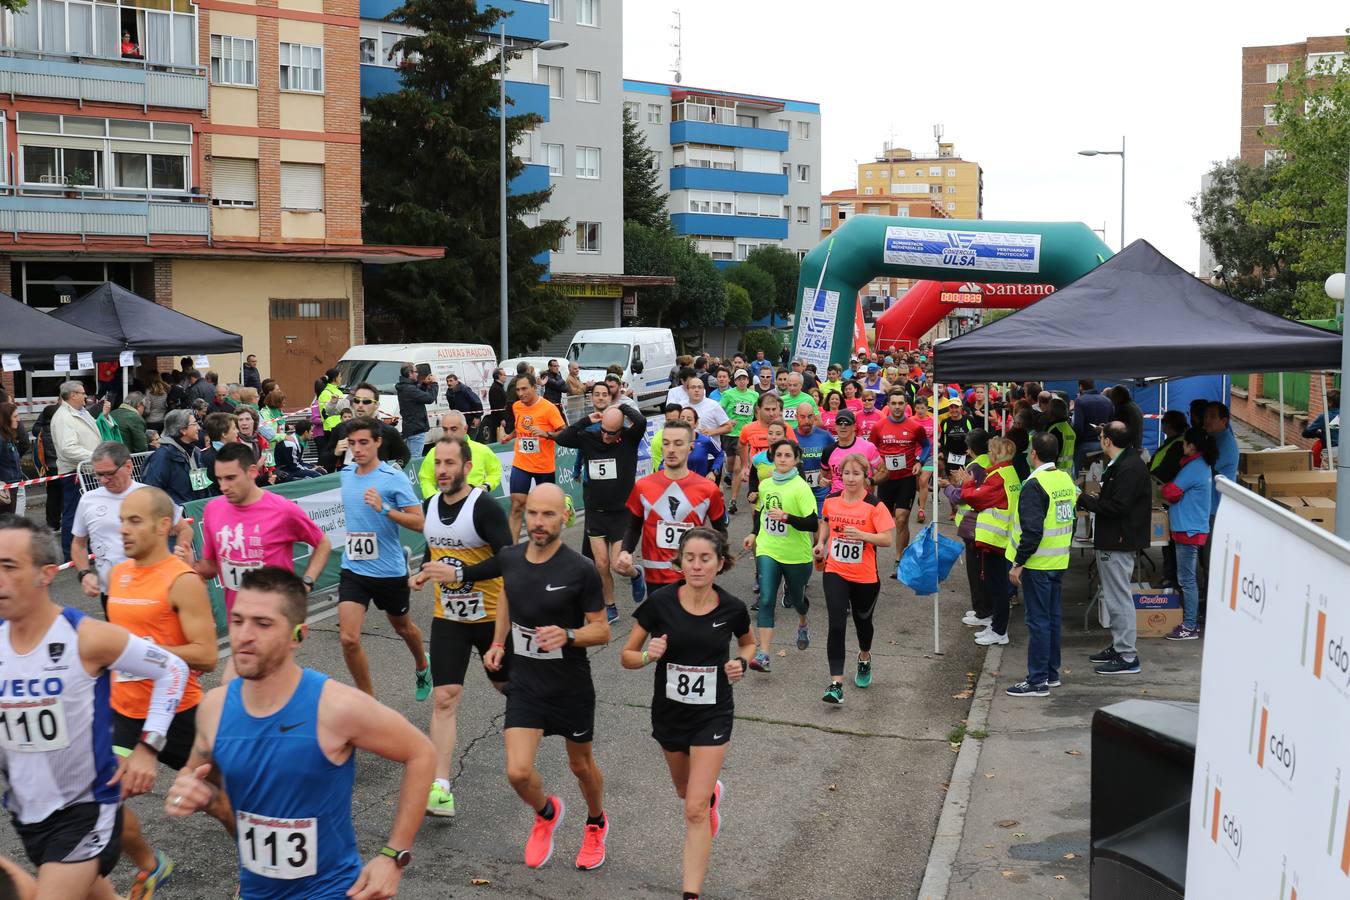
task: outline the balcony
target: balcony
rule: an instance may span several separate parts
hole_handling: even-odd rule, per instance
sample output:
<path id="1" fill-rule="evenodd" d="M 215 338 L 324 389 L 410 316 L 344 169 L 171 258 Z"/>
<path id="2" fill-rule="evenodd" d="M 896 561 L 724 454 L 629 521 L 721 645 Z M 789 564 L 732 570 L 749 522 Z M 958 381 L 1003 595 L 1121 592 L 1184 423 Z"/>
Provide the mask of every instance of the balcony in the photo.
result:
<path id="1" fill-rule="evenodd" d="M 506 26 L 508 37 L 537 41 L 547 40 L 549 36 L 548 2 L 532 2 L 528 0 L 477 0 L 476 6 L 480 12 L 486 7 L 494 7 L 507 12 Z M 385 19 L 403 4 L 402 0 L 360 0 L 360 16 L 364 19 Z"/>
<path id="2" fill-rule="evenodd" d="M 788 150 L 789 136 L 785 131 L 689 120 L 670 123 L 670 144 L 675 145 L 691 143 L 770 150 L 784 152 Z"/>
<path id="3" fill-rule="evenodd" d="M 89 235 L 149 238 L 153 235 L 170 235 L 210 237 L 210 207 L 200 197 L 185 197 L 179 201 L 151 201 L 147 199 L 109 200 L 46 196 L 0 195 L 0 232 L 58 234 L 84 237 Z"/>
<path id="4" fill-rule="evenodd" d="M 782 174 L 752 172 L 692 166 L 678 166 L 671 169 L 670 180 L 670 190 L 694 189 L 777 195 L 786 195 L 788 191 L 788 177 Z"/>
<path id="5" fill-rule="evenodd" d="M 675 233 L 686 235 L 692 234 L 725 237 L 738 237 L 776 239 L 786 239 L 788 235 L 788 222 L 786 218 L 772 217 L 725 215 L 698 213 L 674 213 L 670 216 Z"/>
<path id="6" fill-rule="evenodd" d="M 508 194 L 516 195 L 546 190 L 550 187 L 550 179 L 548 166 L 539 164 L 527 164 L 521 174 L 508 182 Z"/>
<path id="7" fill-rule="evenodd" d="M 548 85 L 508 80 L 506 86 L 511 115 L 537 114 L 545 121 L 549 121 L 549 98 Z M 400 71 L 397 67 L 362 64 L 360 68 L 360 89 L 362 98 L 371 98 L 398 91 L 402 88 Z"/>
<path id="8" fill-rule="evenodd" d="M 138 62 L 102 61 L 78 57 L 40 58 L 0 54 L 0 93 L 16 95 L 74 100 L 83 102 L 118 103 L 147 107 L 173 108 L 206 111 L 208 92 L 207 80 L 202 71 L 189 68 L 172 71 Z"/>

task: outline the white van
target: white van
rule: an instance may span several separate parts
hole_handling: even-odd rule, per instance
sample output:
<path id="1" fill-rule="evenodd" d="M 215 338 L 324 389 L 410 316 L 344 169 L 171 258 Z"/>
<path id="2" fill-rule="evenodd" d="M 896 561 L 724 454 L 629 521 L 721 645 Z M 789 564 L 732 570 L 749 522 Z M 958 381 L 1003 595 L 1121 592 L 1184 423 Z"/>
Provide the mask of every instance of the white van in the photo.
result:
<path id="1" fill-rule="evenodd" d="M 639 404 L 646 405 L 663 402 L 670 385 L 668 376 L 675 365 L 676 353 L 673 335 L 670 329 L 641 327 L 588 329 L 576 332 L 566 354 L 566 359 L 579 365 L 583 382 L 603 379 L 610 364 L 623 367 L 625 380 L 632 389 Z"/>
<path id="2" fill-rule="evenodd" d="M 489 345 L 453 343 L 410 343 L 396 344 L 357 345 L 348 349 L 336 365 L 340 374 L 339 383 L 345 394 L 360 382 L 368 382 L 380 390 L 380 414 L 384 417 L 400 417 L 396 387 L 404 363 L 427 364 L 438 385 L 437 403 L 427 406 L 428 417 L 434 427 L 439 415 L 447 410 L 445 377 L 453 373 L 482 399 L 484 410 L 488 407 L 488 392 L 497 363 L 494 349 Z"/>

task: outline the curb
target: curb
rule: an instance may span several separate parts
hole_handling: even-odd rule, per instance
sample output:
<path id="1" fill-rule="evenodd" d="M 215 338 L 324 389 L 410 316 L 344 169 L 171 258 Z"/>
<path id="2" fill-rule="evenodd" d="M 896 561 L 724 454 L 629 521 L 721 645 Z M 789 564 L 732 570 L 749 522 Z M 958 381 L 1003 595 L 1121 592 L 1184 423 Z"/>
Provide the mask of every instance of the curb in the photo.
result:
<path id="1" fill-rule="evenodd" d="M 967 812 L 983 741 L 967 737 L 963 740 L 955 763 L 920 887 L 917 896 L 923 900 L 942 900 L 946 897 L 954 864 L 961 845 Z M 967 720 L 967 732 L 982 730 L 986 726 L 994 694 L 995 672 L 999 670 L 1005 645 L 992 645 L 985 657 Z"/>

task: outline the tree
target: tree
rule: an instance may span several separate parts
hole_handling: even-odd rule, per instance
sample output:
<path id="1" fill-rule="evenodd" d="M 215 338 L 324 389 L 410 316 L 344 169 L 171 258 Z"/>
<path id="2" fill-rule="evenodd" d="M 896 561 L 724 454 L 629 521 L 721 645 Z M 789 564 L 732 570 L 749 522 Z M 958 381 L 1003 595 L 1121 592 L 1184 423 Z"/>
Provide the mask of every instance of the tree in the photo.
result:
<path id="1" fill-rule="evenodd" d="M 669 229 L 666 206 L 667 195 L 662 191 L 659 168 L 655 162 L 655 154 L 648 146 L 645 138 L 626 105 L 623 111 L 623 182 L 624 222 L 635 222 L 655 230 L 662 231 Z"/>
<path id="2" fill-rule="evenodd" d="M 644 290 L 639 305 L 639 319 L 643 324 L 670 327 L 690 326 L 703 327 L 720 324 L 724 318 L 727 301 L 724 282 L 711 258 L 696 251 L 692 242 L 665 229 L 656 229 L 631 221 L 625 223 L 625 272 L 631 275 L 659 275 L 675 277 L 675 287 Z"/>
<path id="3" fill-rule="evenodd" d="M 750 296 L 747 290 L 739 284 L 733 282 L 726 285 L 726 291 L 727 303 L 725 317 L 725 325 L 732 327 L 742 327 L 748 324 L 753 320 L 753 316 Z"/>
<path id="4" fill-rule="evenodd" d="M 408 0 L 390 18 L 423 33 L 404 36 L 395 47 L 408 59 L 401 68 L 402 90 L 368 100 L 362 131 L 363 232 L 371 243 L 438 245 L 447 248 L 444 260 L 385 266 L 367 278 L 366 302 L 373 315 L 399 329 L 407 339 L 496 342 L 499 334 L 499 185 L 498 58 L 481 39 L 504 14 L 491 6 L 479 12 L 474 0 Z M 572 317 L 572 303 L 540 279 L 547 267 L 535 260 L 567 233 L 564 221 L 527 225 L 522 217 L 539 209 L 549 196 L 548 190 L 510 195 L 508 199 L 508 298 L 513 352 L 531 349 L 566 326 Z M 514 115 L 506 118 L 508 148 L 541 121 L 537 115 Z M 525 164 L 508 153 L 507 176 L 514 179 Z"/>
<path id="5" fill-rule="evenodd" d="M 675 276 L 678 267 L 679 239 L 664 229 L 657 229 L 632 221 L 624 221 L 624 272 L 630 275 L 648 275 Z M 638 307 L 638 320 L 645 325 L 660 326 L 675 297 L 675 290 L 672 286 L 641 289 Z"/>
<path id="6" fill-rule="evenodd" d="M 775 281 L 771 275 L 750 262 L 746 261 L 730 267 L 725 271 L 724 276 L 729 285 L 739 286 L 746 291 L 751 305 L 752 320 L 764 318 L 776 309 L 777 299 L 777 289 Z"/>
<path id="7" fill-rule="evenodd" d="M 712 259 L 696 250 L 691 241 L 677 238 L 681 245 L 681 252 L 677 260 L 676 304 L 683 316 L 683 324 L 704 329 L 708 327 L 721 325 L 725 319 L 727 304 L 726 284 Z M 706 340 L 701 337 L 700 346 L 706 348 Z"/>
<path id="8" fill-rule="evenodd" d="M 769 329 L 757 329 L 748 331 L 744 334 L 742 342 L 742 349 L 748 357 L 753 359 L 759 350 L 765 350 L 766 359 L 776 360 L 781 352 L 783 343 L 779 333 Z"/>
<path id="9" fill-rule="evenodd" d="M 752 251 L 748 256 L 746 262 L 753 265 L 766 272 L 773 278 L 776 289 L 776 297 L 773 312 L 782 317 L 790 316 L 795 313 L 798 295 L 797 287 L 800 274 L 800 262 L 795 253 L 773 246 L 762 246 Z"/>

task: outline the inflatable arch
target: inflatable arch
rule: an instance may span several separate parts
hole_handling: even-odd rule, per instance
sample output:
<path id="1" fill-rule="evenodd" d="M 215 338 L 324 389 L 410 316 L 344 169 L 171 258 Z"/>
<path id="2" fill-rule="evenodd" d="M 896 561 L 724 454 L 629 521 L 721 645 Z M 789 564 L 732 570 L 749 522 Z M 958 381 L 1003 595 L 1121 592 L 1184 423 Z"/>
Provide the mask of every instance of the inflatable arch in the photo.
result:
<path id="1" fill-rule="evenodd" d="M 876 320 L 874 345 L 877 353 L 914 351 L 923 336 L 955 308 L 1020 309 L 1048 296 L 1056 288 L 1049 284 L 1010 284 L 994 282 L 939 282 L 920 279 Z"/>
<path id="2" fill-rule="evenodd" d="M 1110 250 L 1086 224 L 1065 222 L 1045 223 L 903 218 L 860 215 L 852 218 L 802 260 L 793 341 L 794 357 L 815 363 L 822 371 L 830 362 L 846 362 L 852 342 L 857 291 L 875 276 L 951 281 L 961 279 L 1017 284 L 1048 284 L 1061 288 L 1091 270 L 1111 255 Z"/>

